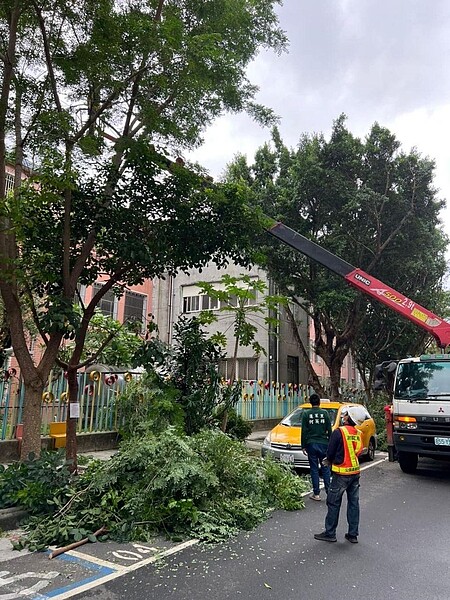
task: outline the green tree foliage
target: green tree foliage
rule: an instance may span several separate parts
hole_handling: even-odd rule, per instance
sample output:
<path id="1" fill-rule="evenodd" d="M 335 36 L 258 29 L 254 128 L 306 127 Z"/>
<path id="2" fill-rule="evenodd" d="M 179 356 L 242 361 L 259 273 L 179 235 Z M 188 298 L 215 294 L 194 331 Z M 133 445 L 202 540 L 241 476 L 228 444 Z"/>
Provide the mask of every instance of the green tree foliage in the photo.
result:
<path id="1" fill-rule="evenodd" d="M 358 139 L 346 128 L 345 117 L 341 116 L 334 124 L 329 140 L 321 134 L 303 135 L 296 150 L 287 148 L 275 129 L 272 146 L 265 145 L 257 151 L 253 165 L 249 165 L 239 156 L 228 170 L 228 180 L 246 182 L 266 214 L 286 224 L 348 262 L 363 269 L 431 310 L 437 309 L 445 267 L 444 253 L 447 240 L 440 227 L 439 212 L 444 205 L 433 186 L 434 163 L 414 150 L 408 152 L 402 151 L 399 142 L 391 132 L 377 124 L 373 125 L 365 140 Z M 265 240 L 260 259 L 283 293 L 302 306 L 313 320 L 315 331 L 315 350 L 330 370 L 332 398 L 338 397 L 342 362 L 352 347 L 357 358 L 364 343 L 372 344 L 371 338 L 364 339 L 365 332 L 380 330 L 385 320 L 398 319 L 388 315 L 389 310 L 378 307 L 361 294 L 350 289 L 341 278 L 282 244 Z M 402 337 L 402 351 L 420 348 L 424 338 L 421 331 L 408 327 Z M 311 366 L 311 382 L 323 393 L 318 381 L 313 379 Z M 400 350 L 399 334 L 391 336 L 396 340 L 396 350 Z M 303 348 L 303 357 L 307 358 L 307 349 Z"/>
<path id="2" fill-rule="evenodd" d="M 229 377 L 230 385 L 233 385 L 236 377 L 238 353 L 240 347 L 251 347 L 257 356 L 266 353 L 265 348 L 257 341 L 256 336 L 259 327 L 263 325 L 274 328 L 278 323 L 277 319 L 272 315 L 277 314 L 279 305 L 285 303 L 285 298 L 266 294 L 267 286 L 264 281 L 246 274 L 236 277 L 225 274 L 221 277 L 218 286 L 208 282 L 198 282 L 199 291 L 215 300 L 219 307 L 217 311 L 202 311 L 199 318 L 201 322 L 209 324 L 220 321 L 221 313 L 225 313 L 225 319 L 232 315 L 232 323 L 234 343 L 232 353 L 232 367 Z M 227 338 L 225 333 L 218 332 L 211 337 L 223 347 L 227 346 Z M 222 427 L 224 432 L 227 427 L 228 411 L 224 411 Z"/>
<path id="3" fill-rule="evenodd" d="M 199 281 L 197 285 L 202 293 L 217 301 L 218 311 L 202 311 L 200 315 L 200 321 L 209 324 L 220 321 L 221 313 L 225 313 L 225 319 L 231 314 L 233 318 L 232 322 L 234 342 L 233 355 L 233 369 L 230 378 L 232 382 L 235 378 L 237 355 L 240 347 L 251 347 L 256 355 L 265 354 L 265 350 L 255 338 L 261 321 L 267 326 L 275 326 L 279 322 L 270 315 L 281 305 L 285 303 L 285 298 L 266 294 L 267 286 L 262 280 L 246 274 L 236 277 L 225 274 L 220 279 L 218 286 L 213 283 Z M 222 346 L 226 346 L 226 335 L 219 332 L 211 337 Z"/>
<path id="4" fill-rule="evenodd" d="M 187 435 L 195 434 L 205 427 L 215 427 L 222 414 L 237 402 L 240 392 L 239 384 L 223 385 L 219 372 L 219 363 L 224 357 L 223 351 L 214 339 L 208 338 L 200 320 L 182 317 L 174 326 L 174 343 L 171 347 L 154 337 L 145 342 L 135 355 L 135 366 L 145 366 L 148 372 L 160 379 L 161 386 L 165 387 L 169 384 L 177 391 L 176 401 L 182 409 L 184 417 L 184 427 Z"/>
<path id="5" fill-rule="evenodd" d="M 184 411 L 178 400 L 180 396 L 180 392 L 170 381 L 158 376 L 155 372 L 148 372 L 138 379 L 131 381 L 122 391 L 117 400 L 119 432 L 124 440 L 145 435 L 149 433 L 158 434 L 170 427 L 182 434 L 184 433 Z"/>
<path id="6" fill-rule="evenodd" d="M 201 265 L 212 259 L 223 265 L 226 256 L 243 254 L 242 222 L 252 223 L 242 208 L 243 199 L 237 187 L 208 185 L 193 169 L 183 168 L 183 161 L 167 158 L 199 143 L 202 128 L 223 111 L 246 111 L 265 124 L 273 119 L 271 112 L 253 102 L 257 89 L 246 79 L 245 68 L 261 47 L 282 51 L 286 41 L 273 10 L 277 0 L 213 0 L 206 2 L 179 0 L 68 0 L 8 0 L 0 4 L 0 59 L 3 63 L 0 91 L 0 289 L 9 321 L 13 346 L 25 383 L 23 456 L 40 450 L 39 421 L 42 390 L 63 338 L 73 339 L 73 352 L 66 364 L 70 401 L 76 401 L 77 370 L 87 364 L 82 357 L 87 328 L 99 301 L 110 289 L 139 282 L 144 278 Z M 24 323 L 25 306 L 32 312 L 46 349 L 37 366 L 28 352 Z M 106 282 L 80 314 L 72 309 L 78 283 L 91 284 L 100 272 Z M 15 170 L 15 190 L 8 198 L 5 193 L 5 171 L 7 143 Z M 75 421 L 69 417 L 67 427 L 67 455 L 76 464 Z M 20 186 L 23 174 L 32 175 L 25 191 Z"/>
<path id="7" fill-rule="evenodd" d="M 61 451 L 57 453 L 44 451 L 38 459 L 31 453 L 25 462 L 17 462 L 7 466 L 0 465 L 0 509 L 18 506 L 25 508 L 32 514 L 39 514 L 44 515 L 53 511 L 48 501 L 51 497 L 64 495 L 70 487 L 70 476 L 68 470 L 62 467 L 65 462 Z"/>
<path id="8" fill-rule="evenodd" d="M 120 451 L 107 462 L 94 461 L 85 472 L 57 492 L 49 489 L 48 504 L 50 515 L 40 514 L 29 521 L 23 539 L 16 544 L 17 548 L 43 549 L 52 544 L 64 545 L 91 535 L 102 527 L 106 527 L 110 538 L 122 540 L 147 540 L 158 533 L 176 539 L 195 537 L 207 542 L 216 542 L 227 538 L 241 530 L 250 530 L 267 518 L 273 509 L 297 510 L 305 506 L 301 495 L 307 488 L 307 482 L 279 463 L 254 458 L 241 442 L 235 441 L 219 431 L 203 431 L 191 437 L 184 437 L 169 429 L 156 436 L 151 435 L 136 437 L 121 445 Z M 20 480 L 25 497 L 27 493 L 27 479 Z"/>
<path id="9" fill-rule="evenodd" d="M 81 357 L 82 362 L 94 356 L 97 362 L 114 367 L 130 367 L 135 353 L 142 343 L 142 325 L 140 321 L 121 324 L 120 322 L 103 314 L 97 310 L 90 321 L 84 345 L 83 353 Z M 70 339 L 63 343 L 59 357 L 63 362 L 67 362 L 73 350 Z"/>

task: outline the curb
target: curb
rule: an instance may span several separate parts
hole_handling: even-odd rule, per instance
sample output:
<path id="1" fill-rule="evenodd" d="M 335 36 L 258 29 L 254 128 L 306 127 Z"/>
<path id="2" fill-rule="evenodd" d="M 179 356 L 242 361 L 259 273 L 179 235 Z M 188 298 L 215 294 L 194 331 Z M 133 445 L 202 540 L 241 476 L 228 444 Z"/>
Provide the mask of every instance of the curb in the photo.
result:
<path id="1" fill-rule="evenodd" d="M 0 531 L 7 531 L 12 530 L 18 528 L 19 524 L 24 518 L 28 516 L 28 512 L 20 508 L 12 507 L 14 508 L 0 509 Z"/>

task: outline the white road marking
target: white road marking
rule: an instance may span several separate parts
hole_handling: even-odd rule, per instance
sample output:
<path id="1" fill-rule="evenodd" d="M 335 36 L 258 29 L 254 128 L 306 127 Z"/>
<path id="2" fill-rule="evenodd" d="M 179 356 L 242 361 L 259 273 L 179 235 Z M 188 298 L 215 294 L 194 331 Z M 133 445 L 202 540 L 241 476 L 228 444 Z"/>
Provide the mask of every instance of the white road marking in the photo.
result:
<path id="1" fill-rule="evenodd" d="M 52 595 L 52 600 L 64 600 L 72 596 L 91 589 L 117 578 L 125 574 L 139 569 L 147 565 L 155 562 L 164 557 L 174 554 L 198 543 L 198 539 L 192 539 L 171 548 L 167 550 L 147 558 L 141 561 L 128 566 L 114 565 L 110 567 L 115 569 L 115 572 L 80 586 L 59 594 Z M 94 557 L 77 552 L 76 555 L 90 562 L 96 563 L 98 561 Z M 71 550 L 68 554 L 72 554 Z"/>
<path id="2" fill-rule="evenodd" d="M 115 563 L 90 555 L 79 552 L 75 550 L 72 550 L 66 554 L 70 554 L 69 555 L 84 561 L 92 562 L 101 567 L 114 570 L 115 571 L 123 567 Z"/>
<path id="3" fill-rule="evenodd" d="M 118 550 L 112 552 L 112 555 L 117 558 L 120 559 L 128 561 L 132 561 L 134 562 L 139 561 L 143 559 L 143 556 L 139 553 L 127 550 Z"/>
<path id="4" fill-rule="evenodd" d="M 59 572 L 54 571 L 46 572 L 28 572 L 20 574 L 15 575 L 9 578 L 5 579 L 4 576 L 9 574 L 11 571 L 0 571 L 0 586 L 8 585 L 8 584 L 25 579 L 33 578 L 46 580 L 52 579 L 58 576 Z"/>
<path id="5" fill-rule="evenodd" d="M 12 592 L 4 594 L 0 594 L 0 600 L 14 600 L 26 596 L 32 596 L 36 598 L 36 593 L 48 586 L 50 584 L 50 580 L 58 576 L 59 572 L 54 571 L 46 572 L 28 572 L 14 575 L 8 578 L 4 578 L 11 573 L 8 571 L 0 571 L 0 586 L 8 585 L 23 581 L 27 579 L 40 579 L 35 584 L 26 588 L 16 590 Z"/>
<path id="6" fill-rule="evenodd" d="M 384 462 L 389 459 L 388 458 L 387 456 L 366 464 L 365 464 L 361 467 L 361 471 L 362 471 L 375 466 Z"/>

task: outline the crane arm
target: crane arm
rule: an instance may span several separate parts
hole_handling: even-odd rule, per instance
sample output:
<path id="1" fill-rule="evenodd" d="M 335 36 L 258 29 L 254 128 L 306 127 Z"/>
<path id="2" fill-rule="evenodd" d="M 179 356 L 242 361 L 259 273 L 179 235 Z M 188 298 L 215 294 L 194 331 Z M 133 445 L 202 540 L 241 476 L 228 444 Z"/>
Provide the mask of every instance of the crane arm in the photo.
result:
<path id="1" fill-rule="evenodd" d="M 428 332 L 434 336 L 440 348 L 446 348 L 450 343 L 450 324 L 439 317 L 429 310 L 421 306 L 396 290 L 360 269 L 355 267 L 298 233 L 281 223 L 277 223 L 266 229 L 270 234 L 282 242 L 314 260 L 345 279 L 353 287 L 379 301 Z"/>

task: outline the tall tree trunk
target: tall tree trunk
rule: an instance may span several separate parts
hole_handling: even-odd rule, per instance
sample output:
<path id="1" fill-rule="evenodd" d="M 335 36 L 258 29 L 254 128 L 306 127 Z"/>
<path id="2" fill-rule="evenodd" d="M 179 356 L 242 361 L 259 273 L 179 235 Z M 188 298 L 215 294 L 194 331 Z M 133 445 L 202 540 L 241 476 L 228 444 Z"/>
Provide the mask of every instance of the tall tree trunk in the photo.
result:
<path id="1" fill-rule="evenodd" d="M 340 383 L 341 375 L 342 361 L 338 360 L 333 360 L 329 368 L 330 374 L 330 401 L 340 401 Z"/>
<path id="2" fill-rule="evenodd" d="M 31 380 L 24 379 L 25 391 L 23 417 L 23 435 L 20 456 L 20 460 L 26 460 L 29 454 L 32 453 L 39 457 L 41 449 L 41 424 L 42 420 L 41 416 L 42 398 L 45 383 L 37 376 L 33 376 Z"/>

